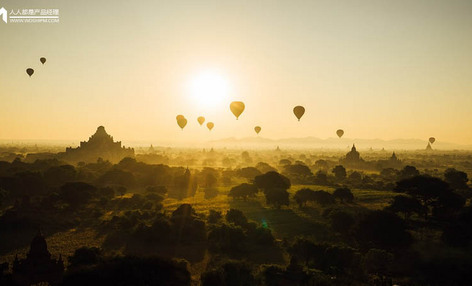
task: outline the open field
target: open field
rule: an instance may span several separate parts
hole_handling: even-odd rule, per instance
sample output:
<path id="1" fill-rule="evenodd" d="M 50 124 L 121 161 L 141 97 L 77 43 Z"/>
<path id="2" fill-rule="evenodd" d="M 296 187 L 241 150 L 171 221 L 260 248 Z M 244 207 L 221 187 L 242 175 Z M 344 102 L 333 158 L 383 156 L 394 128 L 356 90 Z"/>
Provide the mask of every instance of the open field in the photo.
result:
<path id="1" fill-rule="evenodd" d="M 231 208 L 241 210 L 248 218 L 259 223 L 266 224 L 273 232 L 276 237 L 280 239 L 301 235 L 310 235 L 323 240 L 323 230 L 326 226 L 326 219 L 322 217 L 323 208 L 316 204 L 310 204 L 306 207 L 300 209 L 295 201 L 291 200 L 289 207 L 284 207 L 277 209 L 266 205 L 264 197 L 261 193 L 258 196 L 247 201 L 233 199 L 227 195 L 229 191 L 230 187 L 219 187 L 219 193 L 216 197 L 209 199 L 205 199 L 203 190 L 199 190 L 194 197 L 187 198 L 180 200 L 166 198 L 163 203 L 165 210 L 171 212 L 184 203 L 191 204 L 198 213 L 207 215 L 210 209 L 224 213 Z M 355 199 L 354 204 L 338 204 L 334 207 L 355 210 L 361 208 L 365 208 L 374 210 L 383 208 L 389 204 L 392 199 L 397 193 L 389 191 L 383 191 L 352 189 Z M 331 187 L 311 185 L 294 185 L 289 190 L 291 197 L 299 190 L 303 188 L 309 188 L 315 190 L 324 190 L 331 193 L 335 190 Z"/>

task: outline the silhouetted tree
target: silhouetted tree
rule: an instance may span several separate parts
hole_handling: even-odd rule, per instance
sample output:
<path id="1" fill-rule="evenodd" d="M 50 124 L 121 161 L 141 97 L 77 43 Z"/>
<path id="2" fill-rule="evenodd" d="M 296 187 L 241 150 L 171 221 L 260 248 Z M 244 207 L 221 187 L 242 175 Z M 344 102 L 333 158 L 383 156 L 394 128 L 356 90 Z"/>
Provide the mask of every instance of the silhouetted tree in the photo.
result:
<path id="1" fill-rule="evenodd" d="M 44 177 L 47 183 L 53 186 L 60 186 L 68 182 L 76 181 L 75 180 L 77 174 L 76 171 L 74 167 L 70 165 L 63 165 L 61 166 L 54 166 L 50 168 L 44 173 Z"/>
<path id="2" fill-rule="evenodd" d="M 328 177 L 326 173 L 323 171 L 319 171 L 315 174 L 314 179 L 314 183 L 318 185 L 329 185 Z"/>
<path id="3" fill-rule="evenodd" d="M 209 250 L 213 252 L 234 253 L 240 252 L 245 250 L 246 236 L 243 229 L 239 226 L 225 224 L 221 224 L 214 227 L 210 230 L 208 234 L 208 238 Z"/>
<path id="4" fill-rule="evenodd" d="M 381 249 L 370 249 L 364 256 L 362 261 L 364 268 L 367 273 L 372 274 L 379 276 L 387 276 L 391 275 L 391 269 L 393 265 L 394 259 L 393 254 Z"/>
<path id="5" fill-rule="evenodd" d="M 289 194 L 287 190 L 291 185 L 290 180 L 284 176 L 276 172 L 268 172 L 268 173 L 261 175 L 255 177 L 255 185 L 260 189 L 262 189 L 265 195 L 267 204 L 273 205 L 279 208 L 283 205 L 289 205 Z"/>
<path id="6" fill-rule="evenodd" d="M 285 190 L 289 189 L 291 185 L 290 180 L 286 177 L 276 172 L 272 171 L 265 174 L 261 175 L 255 177 L 255 185 L 260 189 L 261 189 L 265 192 L 267 192 L 267 190 L 274 189 L 285 189 Z"/>
<path id="7" fill-rule="evenodd" d="M 59 195 L 61 199 L 65 202 L 70 205 L 71 208 L 76 209 L 81 206 L 89 202 L 92 197 L 96 194 L 97 190 L 95 187 L 89 184 L 81 182 L 74 182 L 72 183 L 67 183 L 61 187 Z"/>
<path id="8" fill-rule="evenodd" d="M 432 215 L 437 218 L 445 219 L 449 219 L 451 217 L 460 210 L 465 204 L 465 198 L 460 195 L 456 193 L 452 192 L 447 192 L 439 196 L 437 203 L 433 207 L 432 211 Z"/>
<path id="9" fill-rule="evenodd" d="M 306 206 L 306 203 L 309 201 L 313 201 L 314 199 L 314 191 L 310 189 L 306 188 L 304 188 L 297 191 L 294 196 L 295 201 L 296 201 L 300 208 Z"/>
<path id="10" fill-rule="evenodd" d="M 5 263 L 0 263 L 0 285 L 14 285 L 13 282 L 11 273 L 8 273 L 9 267 L 9 263 L 7 262 L 3 262 Z"/>
<path id="11" fill-rule="evenodd" d="M 438 178 L 425 176 L 416 176 L 414 177 L 397 182 L 395 190 L 398 192 L 404 192 L 419 200 L 423 204 L 425 217 L 426 219 L 429 212 L 429 208 L 432 207 L 436 208 L 438 212 L 446 213 L 461 208 L 465 201 L 453 193 L 447 183 Z"/>
<path id="12" fill-rule="evenodd" d="M 454 189 L 466 189 L 468 188 L 467 184 L 468 180 L 467 174 L 465 172 L 459 171 L 453 168 L 448 168 L 444 173 L 444 177 L 446 182 Z"/>
<path id="13" fill-rule="evenodd" d="M 393 201 L 390 206 L 386 207 L 386 210 L 391 211 L 395 213 L 403 213 L 405 218 L 406 219 L 407 219 L 414 213 L 420 215 L 424 214 L 425 209 L 424 208 L 419 201 L 415 198 L 407 196 L 400 195 L 394 197 Z"/>
<path id="14" fill-rule="evenodd" d="M 118 286 L 133 285 L 139 286 L 154 285 L 190 286 L 191 278 L 185 262 L 177 262 L 160 258 L 151 257 L 141 258 L 125 256 L 126 257 L 118 257 L 96 265 L 92 267 L 86 268 L 79 271 L 69 272 L 65 278 L 62 285 L 68 286 L 79 285 L 114 285 Z"/>
<path id="15" fill-rule="evenodd" d="M 244 168 L 240 168 L 242 169 L 238 170 L 238 174 L 239 176 L 247 179 L 250 181 L 254 180 L 255 177 L 259 175 L 261 175 L 261 173 L 257 168 L 253 167 L 246 167 Z"/>
<path id="16" fill-rule="evenodd" d="M 327 170 L 329 165 L 328 166 L 328 162 L 325 160 L 324 160 L 321 159 L 316 161 L 314 167 L 320 169 Z"/>
<path id="17" fill-rule="evenodd" d="M 284 172 L 283 172 L 285 176 L 286 176 L 291 179 L 290 180 L 300 184 L 307 183 L 309 183 L 313 176 L 313 174 L 309 168 L 306 165 L 302 164 L 294 164 L 292 165 L 285 165 L 283 168 Z"/>
<path id="18" fill-rule="evenodd" d="M 218 285 L 226 286 L 226 284 L 224 274 L 222 270 L 220 269 L 215 269 L 211 270 L 208 270 L 202 273 L 201 276 L 201 286 L 220 286 Z"/>
<path id="19" fill-rule="evenodd" d="M 206 175 L 205 180 L 205 186 L 208 188 L 212 188 L 216 186 L 217 181 L 217 177 L 213 174 L 210 173 Z"/>
<path id="20" fill-rule="evenodd" d="M 337 188 L 333 193 L 334 198 L 338 199 L 342 202 L 345 202 L 352 203 L 354 199 L 354 196 L 349 188 Z"/>
<path id="21" fill-rule="evenodd" d="M 80 248 L 75 250 L 74 254 L 68 258 L 69 266 L 68 270 L 72 269 L 87 266 L 94 265 L 98 263 L 102 260 L 102 253 L 101 249 L 94 247 L 82 247 Z"/>
<path id="22" fill-rule="evenodd" d="M 403 180 L 417 176 L 419 176 L 420 173 L 419 172 L 414 166 L 407 165 L 399 172 L 398 177 L 399 180 Z"/>
<path id="23" fill-rule="evenodd" d="M 421 261 L 417 268 L 418 269 L 417 273 L 413 278 L 417 281 L 418 285 L 472 285 L 472 272 L 469 270 L 472 269 L 472 257 L 470 253 L 461 255 L 454 253 L 444 251 L 440 252 L 429 253 L 428 260 Z"/>
<path id="24" fill-rule="evenodd" d="M 201 280 L 202 286 L 237 286 L 241 285 L 248 286 L 257 285 L 254 277 L 252 273 L 252 269 L 247 263 L 234 261 L 227 262 L 217 269 L 215 269 L 205 272 L 201 276 Z"/>
<path id="25" fill-rule="evenodd" d="M 188 168 L 182 175 L 177 175 L 174 179 L 174 186 L 175 188 L 171 191 L 169 191 L 169 196 L 181 199 L 188 197 L 194 196 L 198 188 L 197 180 L 190 172 Z M 205 168 L 201 175 L 205 176 L 209 174 L 213 174 L 213 170 L 207 170 L 210 168 Z"/>
<path id="26" fill-rule="evenodd" d="M 409 246 L 412 240 L 411 235 L 407 232 L 405 223 L 401 218 L 392 213 L 384 211 L 372 211 L 359 221 L 359 223 L 355 229 L 355 236 L 360 246 L 365 249 L 375 248 L 386 249 L 392 249 L 403 248 Z"/>
<path id="27" fill-rule="evenodd" d="M 244 183 L 239 185 L 232 188 L 231 189 L 228 195 L 234 198 L 241 198 L 245 200 L 246 201 L 248 197 L 253 197 L 257 194 L 258 190 L 257 186 L 253 185 L 255 184 L 250 184 Z"/>
<path id="28" fill-rule="evenodd" d="M 275 168 L 264 162 L 258 162 L 255 167 L 262 173 L 265 173 L 273 171 L 278 171 Z"/>
<path id="29" fill-rule="evenodd" d="M 283 166 L 290 165 L 292 163 L 291 160 L 287 159 L 282 159 L 279 161 L 279 165 L 283 167 Z"/>
<path id="30" fill-rule="evenodd" d="M 361 173 L 355 171 L 351 173 L 348 178 L 349 182 L 352 184 L 358 185 L 359 184 L 362 182 L 362 177 Z"/>
<path id="31" fill-rule="evenodd" d="M 98 179 L 98 183 L 102 185 L 121 185 L 127 187 L 132 187 L 135 185 L 136 181 L 134 175 L 130 172 L 124 171 L 120 169 L 115 168 L 108 171 L 104 174 Z"/>
<path id="32" fill-rule="evenodd" d="M 209 212 L 208 219 L 208 223 L 214 224 L 219 222 L 222 218 L 222 215 L 220 211 L 210 210 Z"/>
<path id="33" fill-rule="evenodd" d="M 233 223 L 236 225 L 244 227 L 248 222 L 246 217 L 243 213 L 242 211 L 235 209 L 231 209 L 229 210 L 228 210 L 225 216 L 226 220 L 231 223 Z"/>
<path id="34" fill-rule="evenodd" d="M 111 187 L 102 187 L 104 188 L 100 188 L 98 194 L 103 198 L 105 198 L 109 200 L 113 198 L 115 194 L 115 190 Z"/>
<path id="35" fill-rule="evenodd" d="M 35 196 L 44 195 L 48 189 L 45 181 L 43 177 L 40 172 L 26 171 L 20 171 L 15 174 L 13 178 L 5 178 L 0 186 L 9 191 L 11 195 L 15 197 L 30 196 L 30 197 Z"/>
<path id="36" fill-rule="evenodd" d="M 280 207 L 284 205 L 288 206 L 289 204 L 289 194 L 287 190 L 286 189 L 278 188 L 273 188 L 275 189 L 270 189 L 265 193 L 266 201 L 267 204 L 272 205 L 279 209 Z"/>
<path id="37" fill-rule="evenodd" d="M 0 187 L 0 208 L 1 208 L 3 203 L 5 199 L 8 195 L 8 191 L 5 190 Z"/>
<path id="38" fill-rule="evenodd" d="M 315 191 L 313 195 L 313 200 L 322 206 L 330 205 L 335 203 L 335 199 L 332 194 L 322 190 L 318 190 L 320 191 Z"/>
<path id="39" fill-rule="evenodd" d="M 381 173 L 380 171 L 380 176 L 385 180 L 393 181 L 397 180 L 398 176 L 399 176 L 399 172 L 395 169 L 391 168 L 385 168 L 387 169 L 382 169 Z"/>
<path id="40" fill-rule="evenodd" d="M 208 187 L 204 189 L 204 198 L 207 199 L 211 199 L 217 197 L 219 193 L 217 188 L 213 187 Z"/>
<path id="41" fill-rule="evenodd" d="M 340 182 L 344 180 L 346 177 L 346 169 L 341 165 L 336 165 L 332 170 L 332 172 L 335 176 L 336 180 Z"/>
<path id="42" fill-rule="evenodd" d="M 146 187 L 146 192 L 149 193 L 155 193 L 161 195 L 165 195 L 167 192 L 167 188 L 165 186 L 161 186 L 153 185 L 154 186 L 150 186 Z"/>
<path id="43" fill-rule="evenodd" d="M 136 159 L 134 158 L 128 157 L 124 157 L 118 164 L 118 166 L 123 169 L 132 169 L 136 167 L 137 163 Z"/>
<path id="44" fill-rule="evenodd" d="M 351 272 L 355 272 L 353 270 L 359 267 L 360 257 L 359 253 L 354 249 L 350 247 L 330 246 L 325 251 L 323 256 L 323 260 L 321 269 L 326 272 L 332 275 L 345 275 Z"/>
<path id="45" fill-rule="evenodd" d="M 355 220 L 353 216 L 346 212 L 342 211 L 335 211 L 329 214 L 329 216 L 332 230 L 346 236 L 350 234 L 351 230 L 355 223 Z"/>
<path id="46" fill-rule="evenodd" d="M 116 191 L 122 198 L 126 192 L 127 194 L 127 190 L 128 191 L 126 187 L 122 186 L 116 186 Z"/>
<path id="47" fill-rule="evenodd" d="M 170 219 L 173 225 L 173 229 L 175 237 L 178 241 L 191 242 L 204 240 L 206 237 L 206 228 L 205 224 L 198 216 L 193 208 L 190 204 L 182 204 L 173 212 Z"/>
<path id="48" fill-rule="evenodd" d="M 307 266 L 312 261 L 318 258 L 323 256 L 326 249 L 325 245 L 316 244 L 313 242 L 304 238 L 299 237 L 295 241 L 288 249 L 289 254 L 298 258 L 298 260 L 302 262 Z"/>
<path id="49" fill-rule="evenodd" d="M 244 163 L 248 164 L 252 163 L 252 159 L 247 151 L 243 151 L 241 154 L 241 157 Z"/>
<path id="50" fill-rule="evenodd" d="M 445 226 L 443 233 L 441 237 L 442 241 L 443 241 L 449 245 L 457 247 L 465 247 L 471 243 L 472 239 L 472 207 L 466 207 Z"/>

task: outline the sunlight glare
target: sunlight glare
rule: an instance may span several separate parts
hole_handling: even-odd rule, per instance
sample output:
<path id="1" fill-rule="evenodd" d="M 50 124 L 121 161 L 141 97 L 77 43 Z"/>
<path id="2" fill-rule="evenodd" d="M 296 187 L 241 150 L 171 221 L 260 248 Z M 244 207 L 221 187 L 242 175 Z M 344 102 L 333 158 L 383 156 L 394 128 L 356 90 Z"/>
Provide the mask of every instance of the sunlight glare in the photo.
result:
<path id="1" fill-rule="evenodd" d="M 227 79 L 220 74 L 216 72 L 210 71 L 206 71 L 200 73 L 191 80 L 189 87 L 190 93 L 197 103 L 205 107 L 215 107 L 222 103 L 224 99 L 228 97 L 229 91 L 229 85 Z"/>

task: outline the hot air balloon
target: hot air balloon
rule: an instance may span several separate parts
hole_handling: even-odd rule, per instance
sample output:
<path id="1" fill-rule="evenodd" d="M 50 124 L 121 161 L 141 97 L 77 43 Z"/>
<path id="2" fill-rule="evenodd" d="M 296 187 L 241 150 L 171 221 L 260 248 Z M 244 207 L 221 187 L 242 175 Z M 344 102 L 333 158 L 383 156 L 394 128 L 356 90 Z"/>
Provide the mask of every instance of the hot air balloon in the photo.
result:
<path id="1" fill-rule="evenodd" d="M 343 136 L 344 132 L 342 129 L 338 129 L 336 132 L 337 136 L 340 138 Z"/>
<path id="2" fill-rule="evenodd" d="M 232 113 L 236 116 L 236 119 L 238 119 L 240 115 L 241 115 L 245 108 L 245 106 L 243 102 L 239 101 L 235 101 L 230 104 L 230 109 Z"/>
<path id="3" fill-rule="evenodd" d="M 180 128 L 183 130 L 183 129 L 186 125 L 187 123 L 187 119 L 183 118 L 179 118 L 178 120 L 177 118 L 177 122 Z"/>
<path id="4" fill-rule="evenodd" d="M 261 132 L 261 127 L 260 126 L 256 126 L 254 129 L 257 134 L 259 134 L 260 130 Z"/>
<path id="5" fill-rule="evenodd" d="M 176 118 L 177 121 L 182 120 L 180 119 L 186 118 L 182 115 L 177 115 Z"/>
<path id="6" fill-rule="evenodd" d="M 294 106 L 293 112 L 297 118 L 298 120 L 299 122 L 302 116 L 303 116 L 305 112 L 305 108 L 302 106 L 296 106 L 295 108 Z"/>
<path id="7" fill-rule="evenodd" d="M 198 123 L 201 125 L 205 122 L 205 118 L 202 116 L 201 116 L 197 118 Z"/>
<path id="8" fill-rule="evenodd" d="M 211 131 L 213 129 L 214 125 L 214 123 L 212 122 L 208 122 L 207 124 L 207 128 Z"/>
<path id="9" fill-rule="evenodd" d="M 40 60 L 40 61 L 43 65 L 46 61 L 46 58 L 45 57 L 41 57 Z"/>
<path id="10" fill-rule="evenodd" d="M 429 140 L 429 141 L 432 145 L 434 143 L 436 139 L 434 137 L 430 137 Z"/>
<path id="11" fill-rule="evenodd" d="M 28 68 L 27 70 L 26 68 L 26 72 L 30 77 L 34 74 L 34 70 L 32 68 Z"/>

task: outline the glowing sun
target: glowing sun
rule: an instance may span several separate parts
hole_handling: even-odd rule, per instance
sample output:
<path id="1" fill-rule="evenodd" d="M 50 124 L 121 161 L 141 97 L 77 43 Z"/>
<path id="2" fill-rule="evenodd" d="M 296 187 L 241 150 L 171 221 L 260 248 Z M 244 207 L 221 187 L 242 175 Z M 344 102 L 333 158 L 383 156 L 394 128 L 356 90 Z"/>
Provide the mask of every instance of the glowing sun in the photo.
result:
<path id="1" fill-rule="evenodd" d="M 189 90 L 191 95 L 198 103 L 204 107 L 214 107 L 218 105 L 224 101 L 228 96 L 230 88 L 227 79 L 222 75 L 216 72 L 210 71 L 206 71 L 198 74 L 191 80 L 189 86 Z"/>

